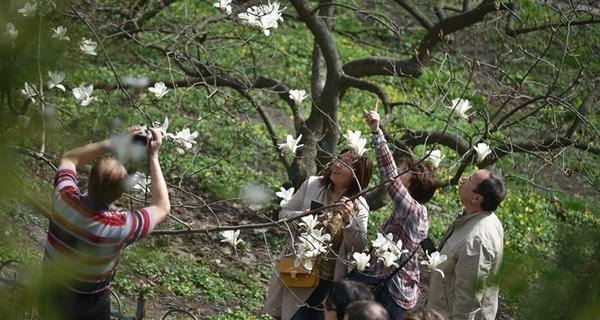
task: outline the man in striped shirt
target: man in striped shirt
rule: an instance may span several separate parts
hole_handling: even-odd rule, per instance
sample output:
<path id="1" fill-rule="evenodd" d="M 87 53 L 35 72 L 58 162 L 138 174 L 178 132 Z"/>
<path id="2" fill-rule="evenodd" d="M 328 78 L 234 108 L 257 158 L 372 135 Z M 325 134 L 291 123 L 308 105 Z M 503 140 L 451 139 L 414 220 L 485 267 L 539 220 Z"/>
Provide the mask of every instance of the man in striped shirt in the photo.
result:
<path id="1" fill-rule="evenodd" d="M 55 175 L 53 202 L 54 206 L 48 230 L 44 256 L 39 310 L 43 319 L 65 320 L 70 319 L 110 319 L 110 305 L 108 291 L 116 271 L 117 263 L 122 249 L 151 233 L 154 227 L 166 217 L 171 209 L 167 188 L 159 162 L 159 150 L 162 143 L 162 134 L 154 129 L 149 129 L 146 148 L 147 148 L 151 182 L 151 199 L 150 206 L 132 211 L 114 211 L 108 208 L 121 197 L 128 175 L 123 165 L 113 158 L 99 159 L 93 167 L 88 178 L 88 193 L 82 193 L 76 184 L 78 176 L 76 170 L 82 167 L 112 150 L 110 139 L 76 148 L 65 153 Z M 129 133 L 132 137 L 139 132 L 140 127 L 133 127 Z"/>
<path id="2" fill-rule="evenodd" d="M 384 235 L 392 233 L 394 242 L 402 240 L 403 248 L 412 253 L 420 249 L 420 244 L 427 236 L 429 225 L 427 210 L 424 204 L 432 198 L 437 186 L 437 178 L 431 167 L 411 158 L 400 168 L 397 167 L 388 147 L 384 135 L 379 128 L 380 116 L 376 111 L 365 111 L 365 119 L 373 134 L 372 141 L 376 154 L 382 182 L 391 181 L 385 185 L 394 206 L 393 212 L 380 227 L 378 231 Z M 404 311 L 413 308 L 416 303 L 420 292 L 418 285 L 420 278 L 417 255 L 415 253 L 409 262 L 387 282 L 376 298 L 387 310 L 392 320 L 401 318 Z M 380 280 L 384 280 L 396 270 L 392 267 L 385 268 L 382 261 L 378 261 L 376 255 L 373 254 L 369 273 Z"/>

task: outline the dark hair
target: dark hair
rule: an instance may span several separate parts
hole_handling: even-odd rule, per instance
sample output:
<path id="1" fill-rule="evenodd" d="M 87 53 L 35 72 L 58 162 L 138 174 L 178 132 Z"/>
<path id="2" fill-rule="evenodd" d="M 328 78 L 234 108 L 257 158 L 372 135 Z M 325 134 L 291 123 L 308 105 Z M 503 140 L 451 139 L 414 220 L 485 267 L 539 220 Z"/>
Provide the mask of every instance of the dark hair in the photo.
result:
<path id="1" fill-rule="evenodd" d="M 492 211 L 496 210 L 505 197 L 506 193 L 506 188 L 504 179 L 500 173 L 495 169 L 491 167 L 487 167 L 483 169 L 489 172 L 488 178 L 484 180 L 478 185 L 476 189 L 479 194 L 484 198 L 481 204 L 481 208 L 486 211 Z"/>
<path id="2" fill-rule="evenodd" d="M 119 163 L 115 158 L 100 159 L 92 168 L 88 180 L 88 194 L 91 199 L 102 204 L 109 205 L 120 198 L 124 191 L 123 181 L 127 178 L 127 171 L 124 166 Z"/>
<path id="3" fill-rule="evenodd" d="M 433 196 L 437 188 L 438 179 L 433 167 L 428 163 L 423 162 L 411 157 L 406 160 L 406 168 L 410 170 L 413 173 L 410 179 L 410 185 L 408 188 L 409 194 L 417 201 L 422 204 L 427 203 Z"/>
<path id="4" fill-rule="evenodd" d="M 375 301 L 369 300 L 361 300 L 350 303 L 345 310 L 345 315 L 348 315 L 348 319 L 355 320 L 389 320 L 390 318 L 387 310 L 379 303 Z"/>
<path id="5" fill-rule="evenodd" d="M 346 308 L 351 302 L 362 300 L 374 300 L 374 297 L 367 285 L 351 280 L 340 280 L 333 283 L 325 299 L 326 308 L 331 309 L 336 311 L 338 320 L 343 320 Z"/>
<path id="6" fill-rule="evenodd" d="M 356 158 L 353 169 L 355 177 L 352 181 L 345 195 L 350 197 L 355 195 L 359 193 L 368 186 L 369 183 L 372 176 L 373 168 L 373 164 L 370 158 L 365 154 L 361 156 Z M 332 164 L 325 169 L 321 173 L 322 176 L 320 180 L 323 185 L 328 185 L 331 181 L 330 177 L 332 170 Z M 352 153 L 351 148 L 347 148 L 342 150 L 336 159 L 339 159 L 342 154 L 348 153 Z"/>
<path id="7" fill-rule="evenodd" d="M 401 319 L 404 320 L 446 320 L 443 316 L 434 310 L 426 308 L 425 306 L 419 306 L 407 311 L 403 315 Z"/>

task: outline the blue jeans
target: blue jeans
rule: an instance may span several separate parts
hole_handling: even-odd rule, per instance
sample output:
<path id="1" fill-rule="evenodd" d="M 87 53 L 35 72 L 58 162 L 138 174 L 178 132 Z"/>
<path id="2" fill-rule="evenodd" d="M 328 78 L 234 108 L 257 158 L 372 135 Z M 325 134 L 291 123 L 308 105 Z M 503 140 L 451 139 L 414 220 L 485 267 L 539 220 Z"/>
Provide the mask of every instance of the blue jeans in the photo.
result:
<path id="1" fill-rule="evenodd" d="M 323 306 L 322 303 L 329 291 L 332 285 L 332 281 L 320 279 L 319 284 L 312 293 L 306 301 L 304 305 L 298 309 L 298 310 L 290 320 L 323 320 L 324 318 Z"/>
<path id="2" fill-rule="evenodd" d="M 376 297 L 376 301 L 377 301 L 387 310 L 391 320 L 400 320 L 406 310 L 398 306 L 391 296 L 386 286 L 380 289 Z"/>

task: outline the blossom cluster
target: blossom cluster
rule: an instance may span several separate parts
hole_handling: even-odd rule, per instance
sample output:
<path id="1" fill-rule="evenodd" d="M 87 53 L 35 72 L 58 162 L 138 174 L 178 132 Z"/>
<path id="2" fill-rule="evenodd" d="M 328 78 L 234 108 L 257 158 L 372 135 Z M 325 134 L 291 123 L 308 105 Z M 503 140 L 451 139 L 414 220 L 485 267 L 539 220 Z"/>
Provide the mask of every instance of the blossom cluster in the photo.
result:
<path id="1" fill-rule="evenodd" d="M 299 224 L 305 231 L 300 234 L 296 250 L 296 258 L 295 265 L 298 266 L 302 265 L 307 270 L 312 270 L 320 256 L 328 250 L 329 246 L 328 242 L 331 241 L 331 235 L 323 231 L 322 227 L 317 229 L 319 222 L 316 215 L 309 215 L 302 218 Z"/>

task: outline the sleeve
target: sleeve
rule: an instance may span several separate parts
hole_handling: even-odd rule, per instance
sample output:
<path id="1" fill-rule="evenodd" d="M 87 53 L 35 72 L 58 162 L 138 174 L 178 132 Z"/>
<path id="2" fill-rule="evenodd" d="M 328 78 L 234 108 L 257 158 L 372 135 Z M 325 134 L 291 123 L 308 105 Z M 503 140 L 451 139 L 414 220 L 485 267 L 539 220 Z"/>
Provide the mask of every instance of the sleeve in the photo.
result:
<path id="1" fill-rule="evenodd" d="M 300 188 L 284 206 L 283 205 L 279 214 L 279 219 L 286 219 L 295 217 L 301 214 L 307 208 L 303 208 L 304 200 L 307 191 L 310 178 L 303 182 Z"/>
<path id="2" fill-rule="evenodd" d="M 474 319 L 476 313 L 480 311 L 482 306 L 483 293 L 485 289 L 485 284 L 490 274 L 492 262 L 492 254 L 483 243 L 481 239 L 478 237 L 468 241 L 462 250 L 457 261 L 455 272 L 456 276 L 455 289 L 455 301 L 452 309 L 453 319 L 461 320 Z"/>
<path id="3" fill-rule="evenodd" d="M 148 207 L 136 210 L 129 213 L 128 218 L 129 219 L 128 224 L 130 225 L 129 232 L 126 239 L 126 244 L 129 245 L 149 235 L 153 231 L 156 224 L 155 213 Z"/>
<path id="4" fill-rule="evenodd" d="M 346 252 L 351 252 L 362 251 L 366 247 L 368 239 L 367 238 L 367 227 L 369 215 L 369 207 L 366 201 L 363 197 L 360 197 L 356 200 L 358 204 L 359 209 L 356 215 L 350 220 L 349 224 L 343 227 L 344 241 L 346 248 Z"/>
<path id="5" fill-rule="evenodd" d="M 77 188 L 76 184 L 78 176 L 76 172 L 75 166 L 67 165 L 61 165 L 58 169 L 55 174 L 54 181 L 54 188 L 56 192 L 66 187 L 73 187 Z"/>
<path id="6" fill-rule="evenodd" d="M 397 167 L 391 154 L 389 149 L 385 138 L 381 131 L 380 131 L 372 136 L 372 140 L 373 146 L 375 150 L 379 169 L 382 180 L 386 180 L 393 179 L 397 174 Z"/>

